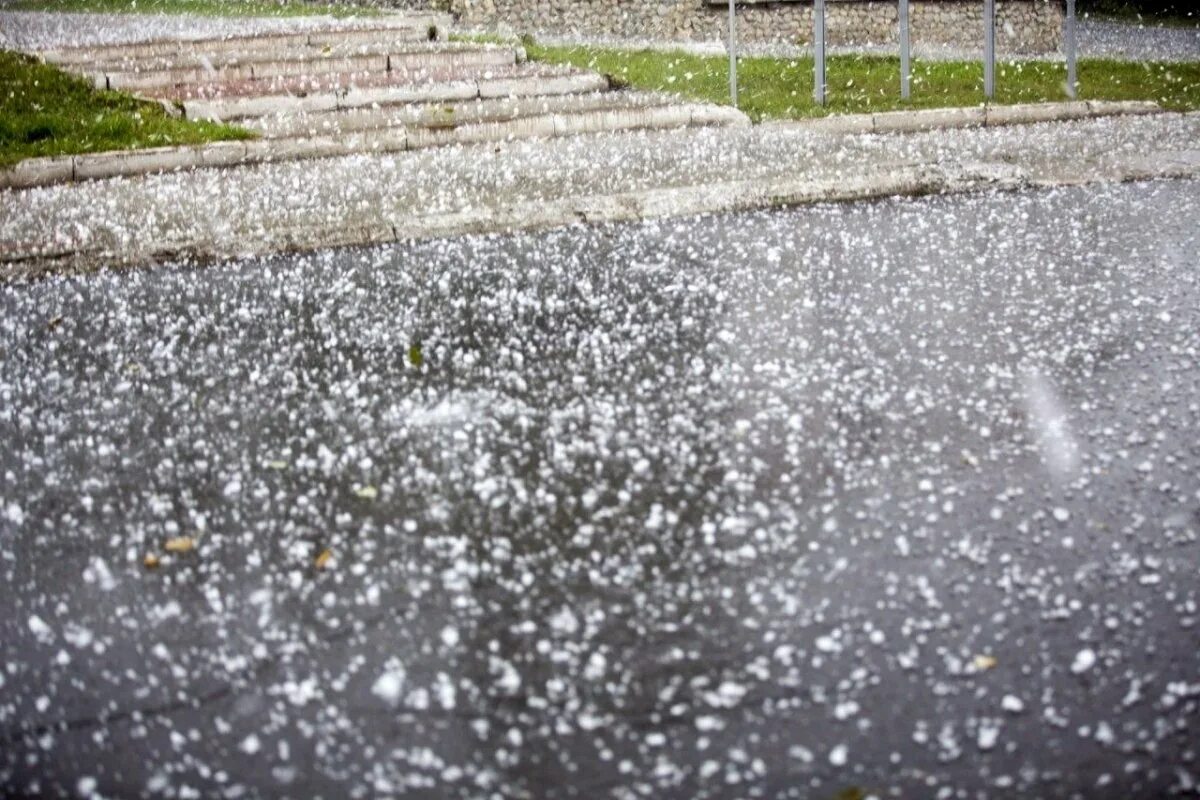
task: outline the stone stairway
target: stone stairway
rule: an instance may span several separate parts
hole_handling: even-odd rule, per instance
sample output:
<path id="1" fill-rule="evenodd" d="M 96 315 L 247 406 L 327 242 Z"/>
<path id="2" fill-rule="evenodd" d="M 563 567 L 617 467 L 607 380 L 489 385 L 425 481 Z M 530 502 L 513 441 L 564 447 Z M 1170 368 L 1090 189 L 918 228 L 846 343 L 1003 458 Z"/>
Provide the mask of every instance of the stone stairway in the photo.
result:
<path id="1" fill-rule="evenodd" d="M 180 166 L 211 166 L 336 155 L 360 151 L 378 152 L 594 133 L 748 123 L 745 116 L 730 107 L 684 102 L 673 96 L 619 89 L 598 73 L 528 62 L 520 46 L 444 40 L 447 19 L 439 16 L 395 14 L 372 19 L 364 27 L 190 41 L 158 41 L 46 51 L 42 55 L 49 62 L 86 75 L 100 88 L 125 90 L 163 102 L 164 107 L 187 118 L 229 122 L 255 131 L 259 140 L 225 146 L 216 157 L 195 157 Z M 124 154 L 115 168 L 97 167 L 96 157 L 80 157 L 72 175 L 76 179 L 162 170 L 172 160 Z"/>

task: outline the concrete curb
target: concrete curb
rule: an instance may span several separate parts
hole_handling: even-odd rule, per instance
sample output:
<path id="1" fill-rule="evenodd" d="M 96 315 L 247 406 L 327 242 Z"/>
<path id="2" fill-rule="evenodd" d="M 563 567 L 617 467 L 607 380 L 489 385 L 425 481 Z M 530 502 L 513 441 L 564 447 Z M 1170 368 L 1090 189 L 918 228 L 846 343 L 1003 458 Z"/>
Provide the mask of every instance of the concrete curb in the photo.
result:
<path id="1" fill-rule="evenodd" d="M 1162 113 L 1163 109 L 1156 103 L 1148 101 L 1078 101 L 1074 102 L 1024 104 L 1004 106 L 995 105 L 960 108 L 941 108 L 861 114 L 838 115 L 804 120 L 767 122 L 762 125 L 781 129 L 843 134 L 916 132 L 929 130 L 1003 126 L 1083 119 L 1095 117 Z"/>
<path id="2" fill-rule="evenodd" d="M 1042 174 L 1004 162 L 896 163 L 820 179 L 794 177 L 770 181 L 725 182 L 547 201 L 523 202 L 459 212 L 397 218 L 333 220 L 323 224 L 271 230 L 258 242 L 240 242 L 236 252 L 225 251 L 215 242 L 164 244 L 148 249 L 115 253 L 100 249 L 20 251 L 16 247 L 0 248 L 0 282 L 36 279 L 45 275 L 87 271 L 103 267 L 120 268 L 146 266 L 166 260 L 183 258 L 206 262 L 259 255 L 477 234 L 507 234 L 585 224 L 634 222 L 655 219 L 782 208 L 818 203 L 851 202 L 901 196 L 1018 190 L 1024 188 L 1199 177 L 1200 151 L 1183 151 L 1168 159 L 1137 158 L 1102 170 L 1088 169 L 1061 174 Z"/>
<path id="3" fill-rule="evenodd" d="M 548 202 L 523 202 L 466 211 L 358 223 L 345 221 L 270 230 L 266 239 L 238 247 L 237 257 L 467 235 L 543 230 L 577 224 L 628 222 L 654 218 L 754 210 L 818 202 L 852 201 L 897 194 L 915 195 L 935 193 L 948 182 L 938 179 L 943 170 L 921 166 L 902 165 L 883 174 L 819 180 L 792 179 L 766 183 L 756 181 L 712 184 L 587 197 L 577 197 Z M 232 257 L 234 253 L 222 253 L 210 243 L 163 245 L 134 252 L 113 253 L 102 249 L 45 251 L 25 256 L 17 252 L 0 250 L 0 280 L 24 279 L 65 271 L 84 271 L 102 266 L 134 267 L 174 258 L 194 258 L 201 261 L 214 261 Z"/>

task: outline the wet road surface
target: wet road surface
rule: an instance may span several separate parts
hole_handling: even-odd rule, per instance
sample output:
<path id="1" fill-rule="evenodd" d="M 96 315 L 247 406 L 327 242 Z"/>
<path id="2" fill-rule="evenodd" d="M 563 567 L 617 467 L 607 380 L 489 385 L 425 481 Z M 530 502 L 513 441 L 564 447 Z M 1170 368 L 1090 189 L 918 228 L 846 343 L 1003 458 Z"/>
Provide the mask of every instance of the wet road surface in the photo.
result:
<path id="1" fill-rule="evenodd" d="M 194 269 L 185 266 L 0 287 L 0 781 L 6 795 L 137 797 L 1154 797 L 1195 788 L 1200 681 L 1197 564 L 1200 557 L 1200 183 L 1164 183 L 898 201 L 323 253 Z"/>
<path id="2" fill-rule="evenodd" d="M 1112 21 L 1082 19 L 1077 22 L 1080 53 L 1088 57 L 1140 60 L 1158 60 L 1191 61 L 1200 60 L 1200 28 L 1158 26 L 1151 24 L 1142 25 Z"/>

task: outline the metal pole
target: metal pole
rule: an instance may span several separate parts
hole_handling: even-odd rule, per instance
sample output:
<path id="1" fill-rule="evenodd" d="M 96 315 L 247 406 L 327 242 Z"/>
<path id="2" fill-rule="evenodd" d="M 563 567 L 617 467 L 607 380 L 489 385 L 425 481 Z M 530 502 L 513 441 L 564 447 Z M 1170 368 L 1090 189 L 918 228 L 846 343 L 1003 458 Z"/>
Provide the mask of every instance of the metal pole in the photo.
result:
<path id="1" fill-rule="evenodd" d="M 995 89 L 995 0 L 984 0 L 984 89 L 985 97 L 989 100 L 994 99 Z"/>
<path id="2" fill-rule="evenodd" d="M 825 24 L 825 0 L 814 0 L 814 99 L 817 105 L 824 106 L 826 101 Z"/>
<path id="3" fill-rule="evenodd" d="M 909 14 L 909 0 L 899 0 L 899 26 L 901 85 L 901 96 L 905 101 L 911 98 L 911 76 Z"/>
<path id="4" fill-rule="evenodd" d="M 731 103 L 735 109 L 738 105 L 737 78 L 736 31 L 735 0 L 729 0 L 728 6 L 729 14 L 728 46 L 729 62 L 729 79 Z"/>
<path id="5" fill-rule="evenodd" d="M 1064 21 L 1064 32 L 1067 67 L 1067 94 L 1070 99 L 1075 99 L 1077 95 L 1076 35 L 1075 16 L 1075 0 L 1066 0 L 1066 17 Z"/>

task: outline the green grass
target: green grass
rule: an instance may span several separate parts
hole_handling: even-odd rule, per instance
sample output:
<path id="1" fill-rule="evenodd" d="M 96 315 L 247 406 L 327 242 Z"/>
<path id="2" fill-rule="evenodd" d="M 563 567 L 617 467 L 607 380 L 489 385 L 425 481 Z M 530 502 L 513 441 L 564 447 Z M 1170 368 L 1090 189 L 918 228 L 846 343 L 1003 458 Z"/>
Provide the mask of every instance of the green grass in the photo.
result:
<path id="1" fill-rule="evenodd" d="M 142 101 L 123 93 L 97 90 L 86 81 L 24 55 L 0 50 L 0 167 L 6 167 L 24 158 L 172 145 L 191 144 L 220 140 L 251 138 L 251 133 L 232 126 L 172 118 L 157 103 Z"/>
<path id="2" fill-rule="evenodd" d="M 739 107 L 754 120 L 809 117 L 838 113 L 874 112 L 906 108 L 924 108 L 978 105 L 983 102 L 983 70 L 980 62 L 914 61 L 911 102 L 902 102 L 899 97 L 899 57 L 840 55 L 827 60 L 827 106 L 813 104 L 813 60 L 807 57 L 794 59 L 753 57 L 738 60 Z M 693 99 L 728 104 L 728 59 L 724 56 L 699 56 L 677 52 L 637 51 L 587 47 L 550 47 L 526 39 L 525 47 L 531 59 L 597 70 L 630 87 L 671 92 Z M 1200 63 L 1142 63 L 1089 59 L 1079 61 L 1079 99 L 1152 100 L 1174 111 L 1200 109 Z M 1065 65 L 1046 61 L 1020 61 L 997 64 L 997 104 L 1008 104 L 1065 100 Z"/>
<path id="3" fill-rule="evenodd" d="M 343 4 L 335 5 L 310 4 L 291 0 L 41 0 L 14 0 L 4 5 L 5 10 L 70 12 L 187 14 L 205 16 L 296 16 L 320 14 L 341 17 L 378 15 L 378 9 Z"/>

